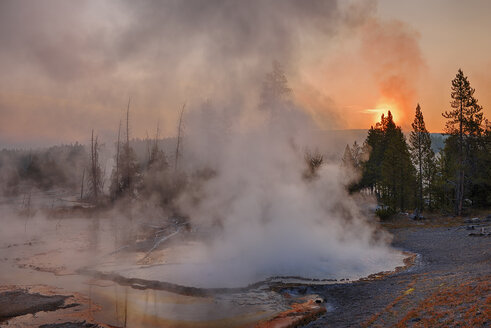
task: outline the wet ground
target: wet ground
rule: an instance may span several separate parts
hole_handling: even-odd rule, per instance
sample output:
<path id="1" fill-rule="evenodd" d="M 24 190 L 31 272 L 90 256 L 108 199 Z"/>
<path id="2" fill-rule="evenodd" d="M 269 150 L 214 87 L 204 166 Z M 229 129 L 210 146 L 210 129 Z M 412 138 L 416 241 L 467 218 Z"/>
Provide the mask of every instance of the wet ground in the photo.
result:
<path id="1" fill-rule="evenodd" d="M 103 218 L 87 220 L 44 220 L 35 225 L 35 220 L 23 223 L 11 239 L 16 240 L 30 231 L 42 230 L 42 236 L 15 243 L 4 238 L 0 250 L 0 327 L 78 328 L 82 327 L 254 327 L 288 327 L 292 326 L 319 327 L 418 327 L 450 327 L 459 326 L 488 327 L 491 321 L 491 238 L 488 234 L 491 222 L 483 220 L 465 223 L 463 219 L 439 219 L 423 221 L 412 221 L 404 218 L 384 224 L 394 235 L 393 247 L 418 254 L 414 264 L 408 269 L 389 275 L 380 275 L 371 279 L 351 283 L 331 281 L 327 284 L 298 286 L 298 282 L 289 283 L 281 282 L 258 286 L 248 290 L 210 295 L 154 288 L 150 286 L 162 282 L 125 279 L 121 281 L 77 272 L 77 268 L 92 264 L 94 257 L 92 231 L 111 232 L 99 236 L 96 242 L 105 241 L 105 254 L 116 247 L 107 241 L 114 229 L 110 221 Z M 151 256 L 159 257 L 157 251 Z M 60 242 L 65 246 L 60 251 Z"/>
<path id="2" fill-rule="evenodd" d="M 0 327 L 91 327 L 90 324 L 97 324 L 103 327 L 229 327 L 249 325 L 272 316 L 286 309 L 287 305 L 277 293 L 265 289 L 216 295 L 194 294 L 155 288 L 143 285 L 149 281 L 139 283 L 131 280 L 119 282 L 112 279 L 104 279 L 77 272 L 80 267 L 91 266 L 102 258 L 108 261 L 117 260 L 111 257 L 108 259 L 105 255 L 118 248 L 114 242 L 114 225 L 109 218 L 66 218 L 60 219 L 31 218 L 24 221 L 12 223 L 8 233 L 3 233 L 0 241 Z M 146 252 L 136 252 L 133 256 L 142 257 Z"/>
<path id="3" fill-rule="evenodd" d="M 67 296 L 57 295 L 49 296 L 36 293 L 30 293 L 25 290 L 15 290 L 11 291 L 0 292 L 0 320 L 6 320 L 12 317 L 23 315 L 30 313 L 35 313 L 41 311 L 54 311 L 65 306 L 65 301 L 68 297 Z"/>
<path id="4" fill-rule="evenodd" d="M 332 307 L 325 315 L 305 326 L 309 328 L 320 327 L 491 327 L 491 236 L 481 236 L 481 228 L 486 232 L 491 230 L 491 222 L 485 220 L 475 223 L 467 223 L 462 219 L 452 219 L 447 222 L 443 219 L 424 221 L 407 221 L 402 228 L 398 223 L 386 225 L 394 235 L 393 245 L 398 248 L 419 254 L 415 264 L 408 270 L 391 275 L 379 280 L 357 282 L 349 284 L 337 284 L 320 287 L 311 287 L 309 291 L 322 295 Z"/>

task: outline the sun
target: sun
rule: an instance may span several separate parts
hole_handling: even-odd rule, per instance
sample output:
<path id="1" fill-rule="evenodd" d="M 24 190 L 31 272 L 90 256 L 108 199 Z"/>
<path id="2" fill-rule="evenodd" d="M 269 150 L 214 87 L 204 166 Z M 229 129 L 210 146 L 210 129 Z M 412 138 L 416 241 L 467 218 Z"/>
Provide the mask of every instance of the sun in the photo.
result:
<path id="1" fill-rule="evenodd" d="M 382 114 L 386 115 L 387 117 L 388 111 L 390 111 L 393 117 L 394 122 L 397 122 L 400 117 L 399 112 L 399 111 L 396 105 L 389 103 L 384 102 L 380 102 L 373 108 L 366 109 L 362 112 L 373 115 L 373 121 L 375 122 L 379 122 Z"/>

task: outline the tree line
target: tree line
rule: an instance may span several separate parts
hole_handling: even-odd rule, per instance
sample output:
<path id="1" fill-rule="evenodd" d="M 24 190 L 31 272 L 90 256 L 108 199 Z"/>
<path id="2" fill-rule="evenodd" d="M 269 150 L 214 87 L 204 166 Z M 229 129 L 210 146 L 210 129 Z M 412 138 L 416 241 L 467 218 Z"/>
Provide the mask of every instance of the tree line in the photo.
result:
<path id="1" fill-rule="evenodd" d="M 471 86 L 467 77 L 460 68 L 451 83 L 451 110 L 441 113 L 446 120 L 444 131 L 444 147 L 436 153 L 432 149 L 430 134 L 426 128 L 421 105 L 417 105 L 411 131 L 407 140 L 400 127 L 395 124 L 391 112 L 381 116 L 381 120 L 368 130 L 368 134 L 362 148 L 355 143 L 352 147 L 347 146 L 342 160 L 344 165 L 354 168 L 361 176 L 360 180 L 349 187 L 351 192 L 364 191 L 375 195 L 382 207 L 380 213 L 385 217 L 398 211 L 415 210 L 415 215 L 419 216 L 423 211 L 438 211 L 463 215 L 471 208 L 486 207 L 491 205 L 491 123 L 483 116 L 482 109 L 474 95 L 475 90 Z"/>

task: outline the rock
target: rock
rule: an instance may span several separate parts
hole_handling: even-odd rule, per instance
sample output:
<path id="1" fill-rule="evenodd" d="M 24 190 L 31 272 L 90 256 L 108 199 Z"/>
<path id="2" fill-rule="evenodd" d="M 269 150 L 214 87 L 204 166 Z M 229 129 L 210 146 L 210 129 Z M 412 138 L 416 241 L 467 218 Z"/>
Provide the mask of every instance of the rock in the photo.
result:
<path id="1" fill-rule="evenodd" d="M 416 220 L 423 220 L 425 219 L 424 216 L 423 216 L 417 212 L 412 213 L 409 217 L 411 218 L 409 219 Z"/>
<path id="2" fill-rule="evenodd" d="M 486 232 L 484 228 L 483 229 L 482 227 L 480 232 L 473 232 L 469 233 L 469 236 L 480 237 L 487 237 L 491 236 L 491 233 L 490 232 Z"/>
<path id="3" fill-rule="evenodd" d="M 421 321 L 421 318 L 417 317 L 416 318 L 412 318 L 411 321 L 412 322 L 417 322 Z"/>
<path id="4" fill-rule="evenodd" d="M 475 230 L 475 226 L 469 225 L 471 226 L 466 226 L 466 230 Z"/>
<path id="5" fill-rule="evenodd" d="M 24 315 L 29 313 L 33 314 L 40 311 L 53 311 L 63 307 L 65 300 L 68 296 L 59 295 L 49 296 L 41 295 L 37 293 L 32 295 L 24 290 L 16 290 L 14 291 L 9 291 L 0 293 L 0 319 L 4 319 L 17 316 Z"/>

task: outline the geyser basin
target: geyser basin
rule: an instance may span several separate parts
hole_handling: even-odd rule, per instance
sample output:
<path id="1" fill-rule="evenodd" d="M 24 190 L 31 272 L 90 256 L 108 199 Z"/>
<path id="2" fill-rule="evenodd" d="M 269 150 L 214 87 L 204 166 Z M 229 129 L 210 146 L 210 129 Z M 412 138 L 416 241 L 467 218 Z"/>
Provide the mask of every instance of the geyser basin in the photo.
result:
<path id="1" fill-rule="evenodd" d="M 279 282 L 305 284 L 325 284 L 341 280 L 356 280 L 378 272 L 391 271 L 395 268 L 403 265 L 405 256 L 400 252 L 386 248 L 372 248 L 358 254 L 356 263 L 346 250 L 337 257 L 321 258 L 321 252 L 314 254 L 300 254 L 287 249 L 282 252 L 275 251 L 274 254 L 264 250 L 263 254 L 247 255 L 243 252 L 241 256 L 223 258 L 217 257 L 209 247 L 203 243 L 194 241 L 183 241 L 178 244 L 174 244 L 152 252 L 151 257 L 144 258 L 146 253 L 135 253 L 117 254 L 118 260 L 106 258 L 105 262 L 101 262 L 96 266 L 89 268 L 92 273 L 105 273 L 107 278 L 112 275 L 124 278 L 163 282 L 186 287 L 194 287 L 202 289 L 245 288 L 252 285 L 256 286 L 262 283 Z M 145 258 L 145 266 L 139 263 Z"/>

